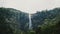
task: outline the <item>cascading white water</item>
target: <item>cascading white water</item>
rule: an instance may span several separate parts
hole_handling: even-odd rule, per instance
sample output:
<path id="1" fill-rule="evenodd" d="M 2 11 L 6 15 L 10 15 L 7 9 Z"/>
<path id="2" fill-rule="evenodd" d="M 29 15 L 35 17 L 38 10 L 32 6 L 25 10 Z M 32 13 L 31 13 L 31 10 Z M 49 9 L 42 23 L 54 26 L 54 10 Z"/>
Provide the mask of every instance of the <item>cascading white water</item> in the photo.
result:
<path id="1" fill-rule="evenodd" d="M 32 29 L 32 23 L 31 18 L 31 14 L 29 12 L 29 29 Z"/>

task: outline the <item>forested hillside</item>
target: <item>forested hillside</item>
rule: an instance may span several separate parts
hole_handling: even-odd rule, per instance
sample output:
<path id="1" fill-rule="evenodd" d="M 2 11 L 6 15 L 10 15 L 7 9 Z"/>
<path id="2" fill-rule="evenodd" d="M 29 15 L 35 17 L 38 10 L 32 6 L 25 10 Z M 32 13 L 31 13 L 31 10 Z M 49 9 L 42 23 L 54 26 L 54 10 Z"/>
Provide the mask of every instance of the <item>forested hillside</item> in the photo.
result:
<path id="1" fill-rule="evenodd" d="M 0 34 L 4 34 L 2 33 L 6 34 L 10 34 L 8 33 L 12 34 L 15 33 L 16 34 L 20 33 L 22 31 L 27 31 L 28 29 L 28 25 L 25 24 L 28 24 L 28 14 L 15 9 L 9 8 L 0 8 Z"/>
<path id="2" fill-rule="evenodd" d="M 55 8 L 51 10 L 46 10 L 38 11 L 37 13 L 33 14 L 32 15 L 32 19 L 33 27 L 36 27 L 40 25 L 44 24 L 47 19 L 50 20 L 54 20 L 57 16 L 58 18 L 58 14 L 60 17 L 60 8 Z"/>
<path id="3" fill-rule="evenodd" d="M 59 31 L 60 33 L 60 26 L 59 28 L 60 24 L 60 8 L 55 8 L 51 10 L 44 10 L 40 12 L 38 12 L 32 15 L 32 22 L 34 31 L 38 32 L 35 34 L 39 33 L 37 34 L 60 34 Z"/>
<path id="4" fill-rule="evenodd" d="M 32 24 L 32 30 L 29 30 L 29 14 L 27 13 L 22 12 L 22 11 L 11 8 L 0 8 L 0 34 L 60 34 L 60 8 L 55 8 L 50 10 L 46 10 L 38 11 L 38 12 L 34 14 L 30 14 L 33 16 L 31 16 Z"/>

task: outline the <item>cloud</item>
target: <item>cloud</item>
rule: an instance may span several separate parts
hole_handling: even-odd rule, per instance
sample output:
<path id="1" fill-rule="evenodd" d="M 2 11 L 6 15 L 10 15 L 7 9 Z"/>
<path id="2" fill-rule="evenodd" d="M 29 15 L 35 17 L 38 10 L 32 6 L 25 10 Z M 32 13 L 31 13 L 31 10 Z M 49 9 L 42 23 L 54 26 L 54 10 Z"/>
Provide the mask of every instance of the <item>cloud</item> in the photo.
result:
<path id="1" fill-rule="evenodd" d="M 37 11 L 48 9 L 51 9 L 56 7 L 60 7 L 60 3 L 59 5 L 60 1 L 60 0 L 6 0 L 3 2 L 5 2 L 4 6 L 7 7 L 18 9 L 24 12 L 28 12 L 33 13 Z M 0 3 L 1 5 L 1 0 Z"/>

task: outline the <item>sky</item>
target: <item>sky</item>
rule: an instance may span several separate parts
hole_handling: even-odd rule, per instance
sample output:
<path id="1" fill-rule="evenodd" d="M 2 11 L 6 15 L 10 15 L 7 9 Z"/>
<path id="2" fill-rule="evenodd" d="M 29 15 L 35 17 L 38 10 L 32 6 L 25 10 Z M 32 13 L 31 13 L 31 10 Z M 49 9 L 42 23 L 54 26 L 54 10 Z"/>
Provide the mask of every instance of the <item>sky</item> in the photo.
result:
<path id="1" fill-rule="evenodd" d="M 45 10 L 48 9 L 48 10 L 51 9 L 58 7 L 60 7 L 60 0 L 0 0 L 0 8 L 2 6 L 8 8 L 14 8 L 21 11 L 26 12 L 31 14 L 36 12 L 37 11 Z"/>

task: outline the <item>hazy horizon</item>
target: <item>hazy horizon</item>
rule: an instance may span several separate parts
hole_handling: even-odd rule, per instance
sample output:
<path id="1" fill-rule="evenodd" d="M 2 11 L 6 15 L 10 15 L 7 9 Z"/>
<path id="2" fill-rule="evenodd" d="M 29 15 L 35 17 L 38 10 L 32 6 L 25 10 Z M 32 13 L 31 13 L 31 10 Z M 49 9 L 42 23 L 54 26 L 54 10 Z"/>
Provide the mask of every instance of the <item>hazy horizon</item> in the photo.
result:
<path id="1" fill-rule="evenodd" d="M 47 10 L 52 9 L 58 7 L 60 7 L 60 0 L 11 0 L 13 1 L 9 0 L 0 0 L 0 7 L 3 7 L 1 6 L 9 8 L 14 8 L 20 10 L 24 12 L 31 13 L 36 13 L 34 12 L 44 10 L 49 9 Z"/>

